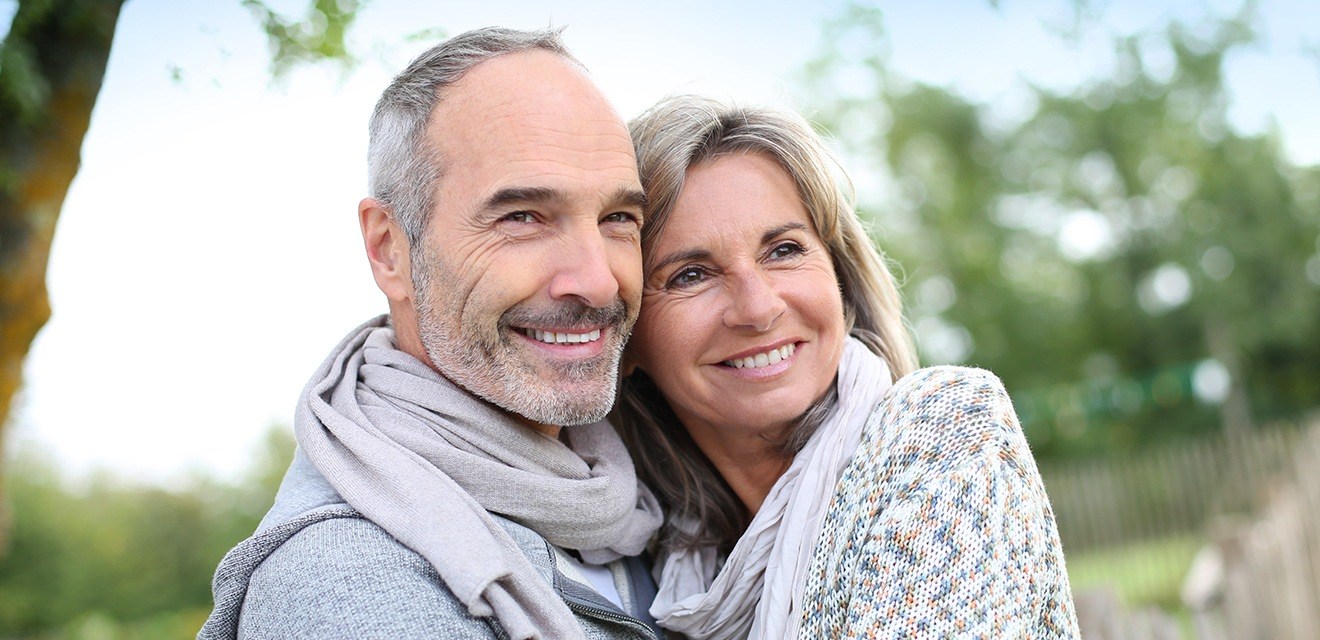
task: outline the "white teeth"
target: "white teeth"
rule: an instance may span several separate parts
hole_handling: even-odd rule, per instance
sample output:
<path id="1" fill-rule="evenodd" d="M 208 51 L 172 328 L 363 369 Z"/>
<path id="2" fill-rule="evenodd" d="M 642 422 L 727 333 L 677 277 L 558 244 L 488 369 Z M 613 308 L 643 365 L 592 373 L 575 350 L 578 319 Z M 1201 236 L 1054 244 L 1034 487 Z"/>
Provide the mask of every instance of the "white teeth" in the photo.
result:
<path id="1" fill-rule="evenodd" d="M 539 341 L 551 344 L 574 344 L 591 342 L 599 339 L 602 331 L 598 329 L 582 334 L 573 333 L 553 332 L 536 329 L 520 329 L 520 332 Z"/>
<path id="2" fill-rule="evenodd" d="M 773 349 L 767 352 L 748 357 L 724 361 L 723 364 L 736 368 L 758 368 L 778 363 L 792 355 L 795 350 L 795 344 L 789 344 L 777 349 Z"/>

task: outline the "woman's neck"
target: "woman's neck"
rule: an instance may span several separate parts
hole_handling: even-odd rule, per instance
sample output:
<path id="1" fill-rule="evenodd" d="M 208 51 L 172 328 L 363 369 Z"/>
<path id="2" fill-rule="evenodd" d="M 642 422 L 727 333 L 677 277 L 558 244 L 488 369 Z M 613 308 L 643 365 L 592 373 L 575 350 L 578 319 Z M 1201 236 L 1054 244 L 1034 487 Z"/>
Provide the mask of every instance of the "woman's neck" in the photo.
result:
<path id="1" fill-rule="evenodd" d="M 755 516 L 777 479 L 789 468 L 793 457 L 784 453 L 781 446 L 761 435 L 753 434 L 744 434 L 740 437 L 731 438 L 713 431 L 691 430 L 692 435 L 697 445 L 711 461 L 723 478 L 747 509 L 749 516 Z"/>

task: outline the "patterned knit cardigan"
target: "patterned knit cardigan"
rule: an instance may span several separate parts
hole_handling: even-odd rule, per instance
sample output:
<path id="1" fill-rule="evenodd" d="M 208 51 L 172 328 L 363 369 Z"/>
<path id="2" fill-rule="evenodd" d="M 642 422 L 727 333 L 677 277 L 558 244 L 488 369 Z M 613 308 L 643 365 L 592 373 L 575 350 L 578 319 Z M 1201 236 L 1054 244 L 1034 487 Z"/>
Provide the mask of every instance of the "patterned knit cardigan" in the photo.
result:
<path id="1" fill-rule="evenodd" d="M 869 420 L 858 449 L 843 474 L 827 512 L 807 574 L 799 638 L 1076 638 L 1080 637 L 1054 515 L 1035 464 L 1004 387 L 994 375 L 981 370 L 953 367 L 934 367 L 913 372 L 896 383 Z"/>

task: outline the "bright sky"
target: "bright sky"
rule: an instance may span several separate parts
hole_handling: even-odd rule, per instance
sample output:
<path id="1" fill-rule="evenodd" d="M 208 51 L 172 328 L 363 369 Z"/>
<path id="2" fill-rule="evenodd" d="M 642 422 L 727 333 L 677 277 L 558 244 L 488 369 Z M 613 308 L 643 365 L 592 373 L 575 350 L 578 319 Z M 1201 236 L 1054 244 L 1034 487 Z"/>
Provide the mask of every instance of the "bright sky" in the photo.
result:
<path id="1" fill-rule="evenodd" d="M 246 467 L 258 437 L 273 424 L 290 424 L 296 397 L 308 376 L 345 332 L 386 308 L 363 259 L 354 209 L 365 192 L 366 123 L 374 101 L 391 76 L 432 41 L 407 41 L 404 36 L 437 26 L 451 34 L 491 23 L 523 28 L 567 24 L 566 40 L 626 118 L 671 92 L 688 91 L 790 106 L 808 101 L 793 94 L 793 76 L 818 46 L 821 22 L 839 12 L 842 2 L 642 2 L 602 0 L 549 11 L 539 2 L 442 3 L 374 0 L 351 32 L 363 62 L 349 75 L 322 68 L 302 69 L 272 88 L 264 37 L 238 1 L 131 0 L 123 10 L 104 86 L 83 148 L 83 164 L 65 202 L 48 271 L 53 316 L 33 346 L 8 436 L 11 452 L 36 449 L 55 457 L 74 477 L 102 467 L 136 479 L 169 484 L 199 470 L 231 478 Z M 1209 5 L 1233 7 L 1235 2 L 1113 0 L 1083 40 L 1070 46 L 1047 29 L 1065 15 L 1066 0 L 1001 1 L 997 11 L 986 1 L 881 2 L 892 37 L 891 61 L 899 73 L 1010 108 L 1024 80 L 1066 88 L 1110 63 L 1109 34 L 1159 26 L 1174 15 L 1195 19 Z M 1243 131 L 1260 131 L 1277 121 L 1290 156 L 1300 164 L 1320 161 L 1320 63 L 1305 57 L 1303 38 L 1319 41 L 1320 5 L 1312 0 L 1278 0 L 1265 6 L 1262 25 L 1269 42 L 1229 61 L 1233 119 Z M 0 23 L 7 25 L 16 3 L 0 1 Z M 303 0 L 286 0 L 273 6 L 300 12 Z"/>

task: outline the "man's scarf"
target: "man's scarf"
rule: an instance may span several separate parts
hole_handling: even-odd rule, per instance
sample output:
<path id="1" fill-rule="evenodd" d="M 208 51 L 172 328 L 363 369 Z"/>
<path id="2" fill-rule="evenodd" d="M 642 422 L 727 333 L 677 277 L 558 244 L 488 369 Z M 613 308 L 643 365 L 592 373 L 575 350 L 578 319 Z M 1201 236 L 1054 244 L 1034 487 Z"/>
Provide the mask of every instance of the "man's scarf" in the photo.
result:
<path id="1" fill-rule="evenodd" d="M 486 512 L 493 512 L 531 528 L 559 547 L 578 551 L 587 562 L 600 563 L 640 553 L 661 523 L 661 511 L 653 495 L 637 480 L 633 464 L 616 432 L 604 421 L 565 429 L 566 443 L 526 427 L 445 379 L 424 363 L 398 349 L 384 315 L 352 331 L 317 370 L 302 393 L 294 418 L 298 445 L 348 504 L 428 561 L 473 616 L 495 616 L 511 638 L 583 638 L 583 632 L 562 600 L 538 574 L 510 537 Z"/>

